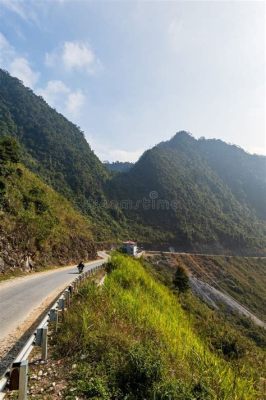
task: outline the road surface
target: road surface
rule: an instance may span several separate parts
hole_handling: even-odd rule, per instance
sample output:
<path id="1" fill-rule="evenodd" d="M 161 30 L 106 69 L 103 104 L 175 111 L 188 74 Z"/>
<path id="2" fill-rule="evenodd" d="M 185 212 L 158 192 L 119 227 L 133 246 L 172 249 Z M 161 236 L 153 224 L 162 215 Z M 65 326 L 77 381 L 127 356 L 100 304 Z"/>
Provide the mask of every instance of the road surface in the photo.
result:
<path id="1" fill-rule="evenodd" d="M 65 267 L 54 270 L 46 271 L 19 278 L 8 280 L 0 283 L 0 356 L 4 354 L 13 343 L 16 337 L 20 336 L 28 329 L 30 325 L 60 293 L 60 292 L 77 277 L 77 268 L 72 266 L 70 267 Z M 90 269 L 94 266 L 103 264 L 106 260 L 105 258 L 85 264 L 85 271 Z"/>

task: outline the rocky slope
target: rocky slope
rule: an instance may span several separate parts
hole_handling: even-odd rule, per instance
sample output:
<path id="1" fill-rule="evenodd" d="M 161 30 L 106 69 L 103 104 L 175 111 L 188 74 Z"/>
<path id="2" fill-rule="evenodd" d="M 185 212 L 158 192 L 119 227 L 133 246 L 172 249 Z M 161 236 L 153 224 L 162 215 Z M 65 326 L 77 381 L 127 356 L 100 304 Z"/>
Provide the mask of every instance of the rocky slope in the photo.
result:
<path id="1" fill-rule="evenodd" d="M 43 182 L 20 163 L 16 154 L 17 150 L 14 140 L 6 138 L 0 140 L 0 273 L 18 269 L 29 270 L 49 265 L 64 265 L 70 263 L 76 263 L 81 259 L 91 259 L 96 257 L 96 251 L 91 232 L 92 224 L 88 219 L 78 213 L 69 202 Z"/>

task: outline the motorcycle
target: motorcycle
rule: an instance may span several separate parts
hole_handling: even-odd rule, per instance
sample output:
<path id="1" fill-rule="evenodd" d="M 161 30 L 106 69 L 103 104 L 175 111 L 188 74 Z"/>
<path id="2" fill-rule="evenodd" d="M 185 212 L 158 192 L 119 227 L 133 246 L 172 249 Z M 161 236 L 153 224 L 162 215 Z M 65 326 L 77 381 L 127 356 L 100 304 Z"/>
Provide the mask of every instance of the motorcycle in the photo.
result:
<path id="1" fill-rule="evenodd" d="M 82 273 L 84 268 L 84 264 L 80 263 L 77 267 L 78 269 L 78 273 L 81 274 Z"/>

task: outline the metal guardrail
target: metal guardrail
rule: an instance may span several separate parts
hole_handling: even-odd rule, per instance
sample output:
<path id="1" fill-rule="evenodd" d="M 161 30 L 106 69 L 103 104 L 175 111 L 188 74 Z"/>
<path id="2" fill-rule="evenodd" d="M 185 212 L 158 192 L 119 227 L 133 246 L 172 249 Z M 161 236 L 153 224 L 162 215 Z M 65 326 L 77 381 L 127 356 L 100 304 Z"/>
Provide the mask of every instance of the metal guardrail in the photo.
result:
<path id="1" fill-rule="evenodd" d="M 78 292 L 78 288 L 82 282 L 96 271 L 104 267 L 105 261 L 102 262 L 81 273 L 76 279 L 72 281 L 68 287 L 58 296 L 56 301 L 49 310 L 34 332 L 29 338 L 12 363 L 7 369 L 0 379 L 0 400 L 2 400 L 5 396 L 5 390 L 7 386 L 10 391 L 14 390 L 18 390 L 18 400 L 27 400 L 28 375 L 28 357 L 35 346 L 41 347 L 42 352 L 41 357 L 42 360 L 47 360 L 48 354 L 48 327 L 49 323 L 53 323 L 57 331 L 59 320 L 59 315 L 65 311 L 70 305 L 72 295 Z"/>

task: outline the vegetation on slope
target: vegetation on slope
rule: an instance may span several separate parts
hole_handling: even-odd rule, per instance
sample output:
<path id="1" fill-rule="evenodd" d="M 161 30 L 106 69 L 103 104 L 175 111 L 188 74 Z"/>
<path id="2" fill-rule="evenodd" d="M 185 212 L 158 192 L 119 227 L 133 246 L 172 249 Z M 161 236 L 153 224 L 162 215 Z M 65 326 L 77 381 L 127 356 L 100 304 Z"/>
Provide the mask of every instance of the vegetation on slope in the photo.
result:
<path id="1" fill-rule="evenodd" d="M 240 203 L 254 210 L 258 217 L 266 221 L 266 156 L 252 155 L 247 153 L 242 149 L 234 145 L 229 145 L 220 140 L 211 139 L 207 140 L 202 138 L 198 142 L 198 146 L 199 150 L 212 168 L 227 185 Z"/>
<path id="2" fill-rule="evenodd" d="M 30 89 L 25 87 L 18 79 L 12 77 L 6 72 L 0 69 L 0 135 L 12 135 L 18 140 L 22 147 L 22 161 L 29 169 L 40 176 L 50 186 L 67 198 L 94 222 L 93 227 L 95 239 L 103 239 L 115 237 L 122 230 L 107 207 L 97 205 L 104 202 L 105 197 L 101 186 L 110 174 L 94 153 L 87 142 L 82 131 L 76 126 L 49 106 L 40 96 L 36 96 Z M 116 218 L 119 211 L 113 212 Z M 120 217 L 122 223 L 124 218 Z"/>
<path id="3" fill-rule="evenodd" d="M 162 231 L 161 242 L 156 242 L 156 237 L 142 237 L 143 241 L 155 243 L 154 248 L 164 241 L 180 249 L 222 252 L 228 250 L 241 254 L 261 252 L 265 252 L 266 246 L 266 238 L 265 223 L 257 218 L 255 210 L 244 202 L 240 202 L 221 175 L 218 175 L 201 150 L 204 144 L 199 142 L 185 132 L 180 132 L 168 142 L 164 142 L 145 152 L 138 162 L 126 173 L 115 176 L 108 187 L 110 197 L 117 200 L 128 199 L 132 200 L 132 205 L 125 210 L 127 217 L 143 226 L 150 227 L 151 231 Z M 266 187 L 266 183 L 261 180 L 260 182 Z M 252 180 L 252 172 L 248 178 Z M 141 237 L 141 227 L 138 235 Z"/>
<path id="4" fill-rule="evenodd" d="M 169 399 L 190 400 L 194 399 L 245 400 L 258 398 L 253 379 L 258 377 L 249 365 L 240 367 L 222 357 L 216 352 L 210 350 L 203 339 L 198 336 L 176 296 L 165 286 L 154 279 L 151 274 L 144 269 L 140 262 L 119 254 L 114 254 L 108 268 L 109 272 L 103 286 L 99 288 L 89 282 L 85 284 L 66 315 L 57 340 L 57 352 L 77 364 L 69 382 L 69 390 L 65 397 L 70 400 L 76 396 L 89 399 L 129 399 Z"/>
<path id="5" fill-rule="evenodd" d="M 35 266 L 57 264 L 65 264 L 69 262 L 77 262 L 80 258 L 85 259 L 95 258 L 96 252 L 92 238 L 90 221 L 73 209 L 71 204 L 19 163 L 19 149 L 15 140 L 4 136 L 0 141 L 0 260 L 1 272 L 17 267 L 26 268 L 26 257 L 31 256 Z"/>
<path id="6" fill-rule="evenodd" d="M 148 270 L 167 286 L 173 289 L 173 281 L 175 277 L 175 272 L 177 267 L 184 268 L 194 276 L 216 288 L 230 295 L 249 310 L 262 320 L 265 320 L 265 301 L 266 295 L 265 291 L 266 285 L 265 277 L 266 265 L 266 259 L 262 258 L 215 256 L 179 254 L 171 254 L 162 253 L 146 257 Z M 217 322 L 210 325 L 210 330 L 215 338 L 225 330 L 220 328 L 229 324 L 246 337 L 252 340 L 260 347 L 266 347 L 266 332 L 264 328 L 256 325 L 249 319 L 236 313 L 229 312 L 226 308 L 221 307 L 219 311 L 209 310 L 209 316 L 204 315 L 201 320 L 200 315 L 203 313 L 199 310 L 194 313 L 199 320 L 198 329 L 208 324 L 209 318 L 212 315 L 211 319 L 220 320 L 220 324 Z M 194 299 L 194 303 L 200 304 L 202 303 L 191 295 Z M 190 303 L 189 297 L 183 297 Z M 192 309 L 189 304 L 187 309 Z"/>
<path id="7" fill-rule="evenodd" d="M 183 254 L 163 254 L 155 257 L 154 262 L 161 264 L 166 273 L 168 267 L 173 273 L 177 265 L 185 266 L 193 275 L 215 287 L 227 293 L 246 307 L 261 319 L 265 319 L 266 280 L 266 258 L 233 257 L 219 256 L 189 255 Z"/>
<path id="8" fill-rule="evenodd" d="M 23 146 L 27 153 L 25 160 L 29 165 L 41 174 L 57 190 L 67 195 L 75 194 L 82 202 L 82 197 L 96 196 L 101 193 L 101 183 L 108 175 L 104 167 L 92 151 L 79 128 L 70 122 L 63 116 L 50 107 L 41 97 L 37 96 L 28 88 L 24 87 L 19 80 L 0 70 L 0 101 L 1 121 L 0 128 L 1 134 L 10 135 L 15 135 Z"/>

